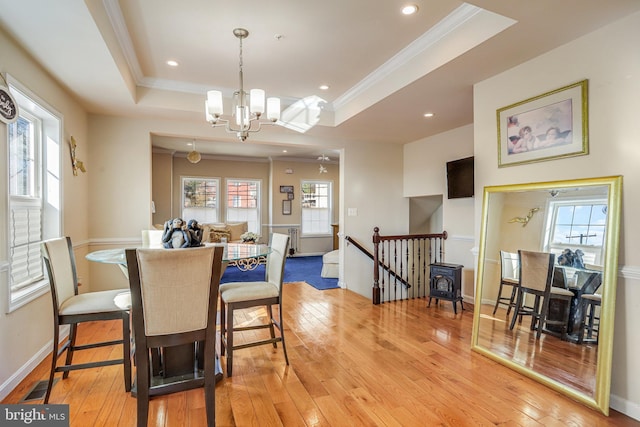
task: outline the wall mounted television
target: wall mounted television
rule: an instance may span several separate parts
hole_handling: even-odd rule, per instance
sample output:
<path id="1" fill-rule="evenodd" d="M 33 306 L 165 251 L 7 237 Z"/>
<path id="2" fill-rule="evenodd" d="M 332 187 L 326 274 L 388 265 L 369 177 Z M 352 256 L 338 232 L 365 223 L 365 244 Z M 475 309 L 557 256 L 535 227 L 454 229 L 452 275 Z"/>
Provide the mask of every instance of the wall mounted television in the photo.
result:
<path id="1" fill-rule="evenodd" d="M 473 197 L 474 195 L 474 156 L 457 160 L 446 162 L 447 176 L 447 191 L 449 199 Z"/>

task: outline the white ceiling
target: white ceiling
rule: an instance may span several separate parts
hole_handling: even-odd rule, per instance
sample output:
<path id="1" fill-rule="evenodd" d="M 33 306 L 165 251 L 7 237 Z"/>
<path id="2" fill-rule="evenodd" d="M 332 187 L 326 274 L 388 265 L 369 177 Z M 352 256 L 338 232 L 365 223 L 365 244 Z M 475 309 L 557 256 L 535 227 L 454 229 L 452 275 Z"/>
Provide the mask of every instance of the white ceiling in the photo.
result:
<path id="1" fill-rule="evenodd" d="M 473 122 L 472 85 L 640 9 L 639 0 L 524 0 L 514 1 L 474 0 L 467 3 L 453 0 L 329 0 L 319 1 L 281 0 L 266 2 L 229 0 L 0 0 L 0 24 L 92 113 L 162 118 L 194 123 L 185 134 L 152 135 L 155 147 L 186 152 L 196 138 L 198 151 L 218 155 L 314 158 L 321 153 L 333 156 L 351 141 L 406 143 Z M 238 26 L 251 32 L 243 44 L 245 89 L 257 87 L 267 90 L 267 95 L 282 97 L 283 109 L 316 95 L 324 100 L 321 110 L 302 111 L 318 123 L 304 134 L 279 126 L 266 127 L 243 143 L 221 129 L 211 129 L 204 119 L 203 107 L 206 89 L 219 89 L 228 96 L 238 88 L 238 41 L 231 32 Z M 420 6 L 417 14 L 408 17 L 400 14 L 401 5 L 411 2 Z M 179 61 L 177 69 L 165 65 L 170 58 Z M 434 118 L 423 118 L 424 112 L 434 112 Z M 331 89 L 321 92 L 319 85 L 328 84 Z"/>

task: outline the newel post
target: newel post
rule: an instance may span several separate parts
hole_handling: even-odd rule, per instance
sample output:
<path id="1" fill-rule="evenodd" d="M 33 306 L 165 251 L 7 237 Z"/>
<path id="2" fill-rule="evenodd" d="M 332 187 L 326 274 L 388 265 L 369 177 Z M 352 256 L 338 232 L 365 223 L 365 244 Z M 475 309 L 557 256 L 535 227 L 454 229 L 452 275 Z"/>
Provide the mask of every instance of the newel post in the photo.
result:
<path id="1" fill-rule="evenodd" d="M 374 246 L 373 255 L 374 256 L 373 263 L 374 268 L 373 277 L 374 281 L 373 285 L 373 289 L 372 300 L 374 305 L 380 304 L 380 298 L 379 275 L 379 267 L 378 269 L 379 261 L 379 241 L 380 243 L 379 227 L 374 227 L 373 242 Z"/>

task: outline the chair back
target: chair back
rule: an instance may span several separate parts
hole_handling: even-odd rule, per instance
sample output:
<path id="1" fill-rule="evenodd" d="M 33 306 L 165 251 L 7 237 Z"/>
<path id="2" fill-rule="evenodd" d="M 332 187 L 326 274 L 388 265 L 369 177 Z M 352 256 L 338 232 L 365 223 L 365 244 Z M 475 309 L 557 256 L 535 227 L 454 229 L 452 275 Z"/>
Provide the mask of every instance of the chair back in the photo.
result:
<path id="1" fill-rule="evenodd" d="M 219 282 L 221 271 L 223 247 L 200 247 L 179 249 L 144 248 L 127 251 L 127 261 L 130 280 L 134 327 L 137 319 L 144 319 L 144 335 L 149 336 L 169 335 L 204 330 L 210 325 L 215 325 Z"/>
<path id="2" fill-rule="evenodd" d="M 265 281 L 277 285 L 281 290 L 283 281 L 285 261 L 289 243 L 289 236 L 284 234 L 276 233 L 271 233 L 269 245 L 273 251 L 268 254 L 265 277 L 266 275 Z"/>
<path id="3" fill-rule="evenodd" d="M 142 248 L 162 248 L 163 246 L 162 238 L 164 231 L 156 229 L 152 229 L 148 230 L 142 230 Z"/>
<path id="4" fill-rule="evenodd" d="M 520 262 L 520 287 L 530 289 L 540 292 L 548 292 L 552 283 L 555 255 L 551 253 L 537 252 L 519 250 Z"/>
<path id="5" fill-rule="evenodd" d="M 564 268 L 559 266 L 555 266 L 554 269 L 553 279 L 552 286 L 554 287 L 566 289 L 568 288 L 568 283 L 565 269 Z"/>
<path id="6" fill-rule="evenodd" d="M 62 304 L 70 298 L 78 294 L 77 275 L 75 260 L 70 237 L 67 236 L 43 241 L 41 247 L 42 253 L 49 279 L 54 306 L 59 309 Z"/>
<path id="7" fill-rule="evenodd" d="M 500 251 L 501 263 L 501 279 L 512 279 L 517 281 L 519 277 L 519 262 L 518 255 L 519 254 L 505 251 Z"/>

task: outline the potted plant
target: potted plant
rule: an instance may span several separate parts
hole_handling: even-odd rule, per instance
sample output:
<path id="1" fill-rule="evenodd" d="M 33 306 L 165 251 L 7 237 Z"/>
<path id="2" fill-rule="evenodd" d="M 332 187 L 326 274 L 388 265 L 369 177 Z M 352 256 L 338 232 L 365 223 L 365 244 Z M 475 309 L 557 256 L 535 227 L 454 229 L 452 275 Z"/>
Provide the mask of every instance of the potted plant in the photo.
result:
<path id="1" fill-rule="evenodd" d="M 246 243 L 255 243 L 258 239 L 259 237 L 260 236 L 253 232 L 245 232 L 240 236 L 243 242 Z"/>

